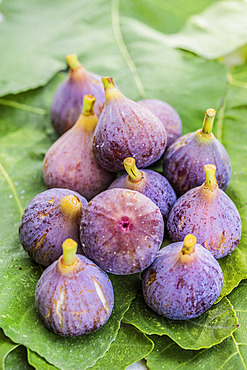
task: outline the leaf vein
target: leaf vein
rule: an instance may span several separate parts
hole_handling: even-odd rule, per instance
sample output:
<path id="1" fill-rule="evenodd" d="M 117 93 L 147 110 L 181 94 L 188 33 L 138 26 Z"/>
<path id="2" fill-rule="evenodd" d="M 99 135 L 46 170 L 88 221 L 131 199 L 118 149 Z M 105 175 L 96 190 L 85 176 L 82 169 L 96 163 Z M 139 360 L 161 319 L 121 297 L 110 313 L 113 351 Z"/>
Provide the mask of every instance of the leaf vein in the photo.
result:
<path id="1" fill-rule="evenodd" d="M 145 93 L 143 85 L 140 77 L 134 62 L 130 55 L 126 45 L 123 39 L 120 27 L 119 12 L 119 0 L 112 0 L 112 9 L 111 13 L 112 27 L 115 40 L 119 48 L 121 54 L 132 74 L 134 79 L 141 98 L 145 98 Z"/>
<path id="2" fill-rule="evenodd" d="M 244 367 L 244 369 L 247 369 L 246 364 L 245 366 L 244 360 L 241 353 L 239 349 L 239 346 L 235 339 L 233 334 L 231 334 L 231 336 L 235 345 L 239 356 Z"/>
<path id="3" fill-rule="evenodd" d="M 13 182 L 5 169 L 1 163 L 0 164 L 0 170 L 2 173 L 16 201 L 18 207 L 21 214 L 21 215 L 23 214 L 23 210 L 21 205 L 20 200 L 18 196 Z"/>
<path id="4" fill-rule="evenodd" d="M 41 108 L 34 107 L 26 104 L 20 103 L 13 101 L 5 99 L 0 99 L 0 105 L 2 105 L 25 111 L 26 111 L 37 114 L 41 115 L 45 115 L 47 114 L 46 110 L 45 110 Z"/>

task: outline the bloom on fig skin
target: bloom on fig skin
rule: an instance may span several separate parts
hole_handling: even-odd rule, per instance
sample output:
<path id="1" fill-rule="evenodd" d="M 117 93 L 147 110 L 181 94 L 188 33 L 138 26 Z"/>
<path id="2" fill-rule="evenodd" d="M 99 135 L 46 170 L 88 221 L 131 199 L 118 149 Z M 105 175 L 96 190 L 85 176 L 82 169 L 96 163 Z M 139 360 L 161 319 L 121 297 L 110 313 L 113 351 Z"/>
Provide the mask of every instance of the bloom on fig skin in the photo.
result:
<path id="1" fill-rule="evenodd" d="M 108 320 L 111 314 L 114 303 L 114 294 L 111 282 L 107 274 L 91 261 L 85 257 L 80 255 L 76 255 L 77 243 L 71 239 L 67 239 L 63 244 L 63 255 L 45 270 L 42 275 L 36 286 L 35 298 L 38 311 L 47 328 L 62 336 L 76 336 L 90 333 L 101 328 Z"/>
<path id="2" fill-rule="evenodd" d="M 167 150 L 164 156 L 163 169 L 164 175 L 168 180 L 177 194 L 182 195 L 187 191 L 202 184 L 205 180 L 205 174 L 202 167 L 207 164 L 214 164 L 217 168 L 217 180 L 219 188 L 225 191 L 229 184 L 231 176 L 231 165 L 229 156 L 224 146 L 215 137 L 212 132 L 213 123 L 216 113 L 214 109 L 207 109 L 204 120 L 203 127 L 195 132 L 189 133 L 176 140 Z"/>
<path id="3" fill-rule="evenodd" d="M 100 166 L 93 155 L 92 146 L 92 140 L 94 131 L 98 121 L 97 117 L 94 112 L 95 97 L 91 95 L 85 95 L 83 101 L 83 108 L 81 114 L 78 118 L 76 124 L 56 141 L 49 149 L 45 156 L 43 168 L 43 175 L 45 184 L 50 188 L 55 187 L 65 188 L 76 191 L 89 200 L 99 193 L 107 189 L 108 187 L 115 178 L 115 174 L 106 170 Z"/>
<path id="4" fill-rule="evenodd" d="M 219 189 L 215 176 L 216 166 L 209 164 L 204 166 L 206 177 L 205 183 L 200 186 L 190 190 L 180 197 L 174 205 L 168 218 L 167 227 L 170 238 L 174 241 L 181 241 L 189 232 L 194 234 L 200 244 L 211 252 L 215 258 L 220 258 L 225 256 L 232 252 L 237 246 L 240 240 L 242 227 L 239 213 L 233 201 L 227 196 L 223 190 Z"/>
<path id="5" fill-rule="evenodd" d="M 93 144 L 93 151 L 96 159 L 103 168 L 113 172 L 118 172 L 124 170 L 123 163 L 124 159 L 128 157 L 134 157 L 138 167 L 146 167 L 159 159 L 164 152 L 167 141 L 167 137 L 165 129 L 160 120 L 147 109 L 139 104 L 125 97 L 114 85 L 112 78 L 108 77 L 102 78 L 105 89 L 105 104 L 99 119 L 99 121 L 94 133 Z"/>
<path id="6" fill-rule="evenodd" d="M 198 317 L 212 306 L 220 294 L 223 284 L 223 274 L 218 261 L 214 258 L 210 252 L 198 244 L 194 235 L 187 235 L 183 242 L 179 242 L 168 245 L 158 252 L 157 257 L 149 268 L 144 271 L 142 279 L 142 287 L 144 299 L 147 305 L 158 314 L 170 319 L 179 320 L 186 320 Z"/>
<path id="7" fill-rule="evenodd" d="M 43 192 L 37 195 L 31 200 L 23 213 L 19 229 L 19 235 L 21 243 L 32 259 L 34 259 L 37 263 L 48 266 L 56 260 L 62 255 L 62 243 L 66 238 L 71 237 L 78 242 L 78 253 L 82 253 L 79 234 L 79 226 L 81 217 L 82 209 L 86 207 L 88 203 L 81 195 L 71 190 L 54 188 Z"/>
<path id="8" fill-rule="evenodd" d="M 138 101 L 138 103 L 150 110 L 155 116 L 157 116 L 166 129 L 167 137 L 167 148 L 177 139 L 181 136 L 182 130 L 182 126 L 181 119 L 178 113 L 172 106 L 165 102 L 158 99 L 147 99 Z"/>
<path id="9" fill-rule="evenodd" d="M 65 56 L 70 68 L 69 76 L 58 88 L 53 99 L 51 110 L 51 123 L 58 134 L 61 135 L 70 129 L 76 122 L 82 110 L 83 100 L 84 95 L 90 94 L 96 97 L 95 112 L 98 117 L 101 113 L 105 98 L 103 85 L 101 80 L 101 76 L 87 71 L 79 62 L 75 54 Z"/>

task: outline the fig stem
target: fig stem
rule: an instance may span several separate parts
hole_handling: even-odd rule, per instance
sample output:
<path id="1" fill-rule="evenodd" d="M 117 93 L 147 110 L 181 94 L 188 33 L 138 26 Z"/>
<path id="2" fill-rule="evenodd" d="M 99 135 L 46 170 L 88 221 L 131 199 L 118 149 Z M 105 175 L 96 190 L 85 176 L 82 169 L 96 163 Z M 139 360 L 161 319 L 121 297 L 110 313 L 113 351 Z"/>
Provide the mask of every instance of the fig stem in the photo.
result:
<path id="1" fill-rule="evenodd" d="M 113 83 L 113 78 L 111 77 L 102 77 L 102 81 L 104 86 L 105 91 L 106 90 L 110 88 L 115 88 L 114 81 Z"/>
<path id="2" fill-rule="evenodd" d="M 217 182 L 215 174 L 216 170 L 216 166 L 212 164 L 208 164 L 204 166 L 204 168 L 206 176 L 206 180 L 204 184 L 207 188 L 214 189 L 217 187 Z"/>
<path id="3" fill-rule="evenodd" d="M 128 174 L 131 181 L 134 182 L 139 182 L 143 177 L 143 175 L 141 171 L 136 167 L 135 163 L 135 159 L 131 157 L 127 157 L 129 158 L 125 158 L 124 163 L 123 161 L 125 169 Z"/>
<path id="4" fill-rule="evenodd" d="M 65 58 L 69 66 L 72 70 L 76 70 L 77 68 L 81 67 L 81 64 L 78 59 L 76 55 L 77 54 L 69 54 L 71 55 L 67 55 L 66 58 Z"/>
<path id="5" fill-rule="evenodd" d="M 119 90 L 115 87 L 112 77 L 103 77 L 102 80 L 104 86 L 105 92 L 105 100 L 107 104 L 107 101 L 116 99 L 117 98 L 122 96 L 122 95 Z"/>
<path id="6" fill-rule="evenodd" d="M 214 120 L 216 113 L 216 111 L 214 109 L 210 108 L 208 110 L 207 108 L 205 115 L 202 129 L 202 133 L 205 135 L 210 135 L 212 133 L 212 129 Z"/>
<path id="7" fill-rule="evenodd" d="M 69 216 L 70 217 L 77 216 L 81 209 L 82 208 L 81 203 L 78 198 L 74 195 L 67 195 L 62 198 L 60 202 L 60 206 L 63 212 Z"/>
<path id="8" fill-rule="evenodd" d="M 72 239 L 67 239 L 63 242 L 62 246 L 63 250 L 63 261 L 62 259 L 63 264 L 68 266 L 72 265 L 75 261 L 75 257 L 78 245 L 77 242 Z"/>
<path id="9" fill-rule="evenodd" d="M 197 240 L 195 236 L 191 234 L 189 234 L 184 238 L 182 250 L 182 254 L 189 254 L 193 252 L 195 248 L 195 243 L 196 245 Z"/>
<path id="10" fill-rule="evenodd" d="M 84 95 L 83 100 L 83 107 L 82 114 L 86 116 L 94 115 L 94 106 L 96 99 L 93 95 Z"/>

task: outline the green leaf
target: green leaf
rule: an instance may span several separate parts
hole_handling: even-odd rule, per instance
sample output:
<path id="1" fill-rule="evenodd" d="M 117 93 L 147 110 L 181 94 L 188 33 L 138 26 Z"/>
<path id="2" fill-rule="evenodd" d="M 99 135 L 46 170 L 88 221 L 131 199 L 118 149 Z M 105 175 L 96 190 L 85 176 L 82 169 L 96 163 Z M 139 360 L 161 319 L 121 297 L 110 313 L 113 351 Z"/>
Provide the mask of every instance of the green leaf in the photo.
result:
<path id="1" fill-rule="evenodd" d="M 219 260 L 225 277 L 223 288 L 220 297 L 227 295 L 233 288 L 237 286 L 242 279 L 247 278 L 247 233 L 245 225 L 247 224 L 247 214 L 246 210 L 247 202 L 246 188 L 247 180 L 247 168 L 245 164 L 247 163 L 247 150 L 245 142 L 246 138 L 246 119 L 247 97 L 247 66 L 235 68 L 229 77 L 230 83 L 226 94 L 225 101 L 219 114 L 219 118 L 217 123 L 216 132 L 217 137 L 223 142 L 230 156 L 232 165 L 232 178 L 227 193 L 235 203 L 240 213 L 242 224 L 242 233 L 241 240 L 238 247 L 230 255 Z M 237 80 L 241 76 L 241 81 Z"/>
<path id="2" fill-rule="evenodd" d="M 148 0 L 136 0 L 134 1 L 130 0 L 126 1 L 120 1 L 120 15 L 124 15 L 126 17 L 138 19 L 138 20 L 163 33 L 168 33 L 168 34 L 177 32 L 184 24 L 187 18 L 194 14 L 199 13 L 215 1 L 213 0 L 202 0 L 198 1 L 194 0 L 187 2 L 185 7 L 183 0 L 164 1 L 154 0 L 151 2 Z"/>
<path id="3" fill-rule="evenodd" d="M 124 322 L 135 326 L 144 333 L 150 334 L 167 335 L 171 338 L 183 348 L 188 349 L 194 349 L 207 348 L 216 345 L 232 334 L 238 328 L 238 322 L 234 311 L 231 304 L 227 298 L 225 298 L 219 303 L 213 306 L 201 316 L 197 318 L 183 321 L 179 320 L 169 320 L 157 314 L 146 305 L 142 295 L 139 295 L 132 303 L 129 310 L 126 313 L 123 320 Z"/>
<path id="4" fill-rule="evenodd" d="M 5 363 L 5 370 L 31 370 L 34 368 L 28 364 L 27 359 L 27 349 L 23 346 L 18 346 L 15 350 L 11 351 L 6 358 Z"/>
<path id="5" fill-rule="evenodd" d="M 206 58 L 215 59 L 229 54 L 246 44 L 247 40 L 246 18 L 247 16 L 247 5 L 245 1 L 221 1 L 211 5 L 211 6 L 202 13 L 190 18 L 182 31 L 169 37 L 170 44 L 175 47 L 179 47 L 193 52 Z"/>
<path id="6" fill-rule="evenodd" d="M 205 349 L 197 351 L 187 350 L 183 350 L 169 338 L 165 336 L 159 337 L 155 335 L 150 336 L 155 345 L 154 350 L 146 357 L 148 366 L 150 370 L 171 369 L 171 370 L 179 368 L 186 369 L 197 369 L 201 368 L 218 370 L 219 369 L 227 370 L 232 369 L 237 369 L 239 370 L 247 368 L 247 334 L 246 330 L 247 322 L 247 282 L 243 281 L 231 294 L 229 298 L 235 309 L 240 323 L 239 328 L 229 337 L 219 344 L 209 349 Z"/>
<path id="7" fill-rule="evenodd" d="M 28 363 L 36 369 L 39 370 L 55 370 L 58 368 L 50 364 L 43 358 L 36 353 L 32 351 L 29 349 L 27 349 L 27 351 Z"/>
<path id="8" fill-rule="evenodd" d="M 19 345 L 13 342 L 7 337 L 5 336 L 3 331 L 0 328 L 0 369 L 4 369 L 4 365 L 6 356 L 17 347 Z"/>
<path id="9" fill-rule="evenodd" d="M 186 67 L 185 56 L 169 47 L 164 35 L 157 32 L 143 23 L 135 21 L 135 15 L 139 16 L 139 10 L 132 14 L 132 18 L 124 17 L 126 7 L 119 5 L 119 0 L 108 2 L 97 0 L 82 3 L 77 0 L 72 0 L 68 3 L 64 2 L 61 7 L 59 0 L 36 2 L 30 0 L 20 3 L 16 0 L 9 2 L 5 0 L 1 5 L 1 10 L 4 16 L 3 20 L 0 24 L 0 32 L 5 36 L 0 38 L 0 44 L 1 50 L 7 50 L 7 55 L 0 57 L 1 66 L 0 95 L 20 92 L 46 84 L 56 72 L 66 67 L 64 55 L 74 52 L 78 54 L 86 68 L 102 75 L 112 75 L 117 77 L 117 82 L 123 82 L 121 88 L 136 98 L 145 96 L 145 80 L 150 88 L 150 77 L 152 77 L 152 84 L 159 84 L 161 91 L 167 90 L 166 96 L 173 96 L 173 88 L 181 81 L 183 99 L 188 95 L 186 89 L 188 82 L 197 90 L 199 84 L 194 84 L 198 79 L 197 72 L 193 73 L 193 62 Z M 214 97 L 217 101 L 217 90 L 221 88 L 220 67 L 217 75 L 219 84 L 215 85 L 216 91 L 212 90 L 212 97 L 207 92 L 209 86 L 203 82 L 205 76 L 200 76 L 202 90 L 205 89 L 205 105 L 208 100 L 214 102 Z M 153 80 L 154 74 L 148 74 L 151 65 L 154 70 L 157 68 L 156 64 L 159 64 L 157 80 Z M 196 60 L 195 64 L 200 64 L 202 72 L 206 67 L 203 61 Z M 143 6 L 141 14 L 145 14 L 148 8 Z M 131 90 L 129 88 L 131 79 L 135 80 Z M 177 10 L 173 4 L 172 8 L 176 13 L 183 14 Z M 171 19 L 170 9 L 166 17 Z M 206 78 L 211 79 L 209 70 Z M 159 2 L 155 13 L 159 12 Z M 195 5 L 194 9 L 202 8 L 200 6 Z M 95 53 L 91 50 L 97 50 L 97 59 Z M 18 68 L 16 68 L 16 61 L 18 57 Z M 218 107 L 218 101 L 214 103 Z M 205 4 L 203 0 L 202 9 Z"/>
<path id="10" fill-rule="evenodd" d="M 94 370 L 123 370 L 129 365 L 145 357 L 152 351 L 153 347 L 152 341 L 134 327 L 127 325 L 129 326 L 122 326 L 119 331 L 116 340 L 112 344 L 109 350 L 103 358 L 98 361 L 93 367 Z"/>

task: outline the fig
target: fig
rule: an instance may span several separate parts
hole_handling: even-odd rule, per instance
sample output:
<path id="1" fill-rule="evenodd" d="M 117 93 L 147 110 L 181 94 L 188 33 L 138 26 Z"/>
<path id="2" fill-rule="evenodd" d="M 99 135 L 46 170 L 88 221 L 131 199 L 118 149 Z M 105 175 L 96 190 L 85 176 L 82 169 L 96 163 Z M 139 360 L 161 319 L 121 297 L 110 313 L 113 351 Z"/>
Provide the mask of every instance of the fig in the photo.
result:
<path id="1" fill-rule="evenodd" d="M 114 296 L 112 284 L 107 274 L 91 261 L 85 257 L 76 254 L 77 243 L 72 239 L 66 239 L 63 243 L 63 255 L 45 270 L 42 275 L 36 286 L 35 299 L 39 314 L 44 322 L 47 328 L 62 336 L 76 336 L 90 333 L 101 328 L 106 323 L 110 316 L 114 305 Z"/>
<path id="2" fill-rule="evenodd" d="M 205 180 L 205 174 L 202 167 L 207 164 L 213 164 L 217 166 L 217 181 L 220 188 L 225 191 L 230 181 L 231 175 L 231 166 L 230 159 L 223 145 L 215 137 L 212 132 L 213 123 L 216 112 L 214 109 L 207 109 L 204 120 L 203 127 L 195 132 L 190 133 L 183 136 L 177 140 L 169 147 L 164 156 L 163 169 L 164 176 L 166 177 L 178 195 L 182 195 L 187 191 L 202 184 Z"/>
<path id="3" fill-rule="evenodd" d="M 47 267 L 62 255 L 62 243 L 66 238 L 70 237 L 76 240 L 79 244 L 78 252 L 82 253 L 79 234 L 79 228 L 82 209 L 86 207 L 88 202 L 79 193 L 64 189 L 50 189 L 35 196 L 30 202 L 23 213 L 19 229 L 19 237 L 25 251 L 38 263 Z"/>
<path id="4" fill-rule="evenodd" d="M 135 166 L 135 158 L 129 157 L 124 160 L 124 165 L 126 172 L 127 170 L 128 175 L 123 175 L 118 178 L 110 185 L 109 189 L 116 188 L 123 188 L 138 191 L 146 196 L 150 199 L 157 205 L 160 210 L 163 217 L 165 223 L 166 223 L 168 215 L 171 209 L 177 198 L 176 197 L 175 191 L 174 191 L 166 178 L 157 172 L 150 170 L 140 170 Z"/>
<path id="5" fill-rule="evenodd" d="M 239 213 L 233 201 L 227 196 L 223 190 L 219 189 L 215 175 L 216 166 L 209 164 L 204 166 L 206 177 L 206 181 L 200 186 L 190 190 L 178 199 L 172 209 L 168 218 L 167 228 L 172 241 L 181 241 L 189 232 L 194 234 L 200 244 L 211 252 L 214 257 L 218 259 L 227 255 L 233 251 L 239 243 L 241 236 L 241 221 Z"/>
<path id="6" fill-rule="evenodd" d="M 83 213 L 80 232 L 82 245 L 84 254 L 107 272 L 119 275 L 133 274 L 141 271 L 150 265 L 154 259 L 161 245 L 163 239 L 164 225 L 163 219 L 159 208 L 148 198 L 144 195 L 138 192 L 130 190 L 116 188 L 104 191 L 91 200 Z"/>
<path id="7" fill-rule="evenodd" d="M 93 141 L 93 150 L 96 158 L 100 165 L 110 171 L 116 172 L 124 170 L 123 163 L 124 159 L 128 157 L 134 157 L 139 167 L 146 167 L 160 158 L 165 150 L 167 139 L 165 128 L 157 117 L 152 114 L 149 110 L 137 103 L 125 97 L 114 85 L 112 78 L 106 77 L 102 79 L 105 90 L 105 104 L 103 109 L 97 126 L 95 130 Z"/>
<path id="8" fill-rule="evenodd" d="M 179 320 L 186 320 L 198 317 L 212 306 L 220 294 L 223 284 L 223 274 L 218 261 L 214 258 L 210 252 L 197 243 L 195 235 L 187 235 L 183 242 L 179 242 L 168 245 L 158 252 L 157 256 L 152 265 L 143 273 L 142 282 L 142 287 L 144 299 L 147 305 L 158 314 L 170 319 Z"/>
<path id="9" fill-rule="evenodd" d="M 87 71 L 79 62 L 75 54 L 71 54 L 66 57 L 66 60 L 70 68 L 69 76 L 58 88 L 53 99 L 51 110 L 51 122 L 56 132 L 61 135 L 71 128 L 76 122 L 82 110 L 83 98 L 85 94 L 90 94 L 96 97 L 95 112 L 98 117 L 101 113 L 103 104 L 104 104 L 104 88 L 101 80 L 101 76 Z"/>
<path id="10" fill-rule="evenodd" d="M 58 187 L 61 188 L 67 188 L 76 191 L 89 200 L 97 194 L 106 189 L 115 178 L 115 174 L 104 169 L 100 166 L 93 155 L 92 146 L 92 141 L 93 133 L 97 123 L 97 117 L 94 113 L 94 106 L 95 98 L 91 95 L 84 95 L 83 108 L 82 113 L 73 127 L 56 141 L 49 149 L 44 159 L 43 172 L 44 181 L 48 188 Z"/>
<path id="11" fill-rule="evenodd" d="M 147 99 L 138 101 L 138 103 L 150 110 L 155 116 L 157 116 L 166 129 L 167 137 L 167 148 L 177 139 L 181 136 L 182 130 L 182 126 L 181 119 L 178 113 L 172 106 L 165 102 L 158 99 Z"/>

